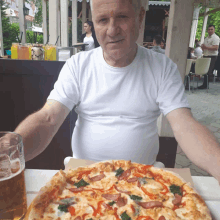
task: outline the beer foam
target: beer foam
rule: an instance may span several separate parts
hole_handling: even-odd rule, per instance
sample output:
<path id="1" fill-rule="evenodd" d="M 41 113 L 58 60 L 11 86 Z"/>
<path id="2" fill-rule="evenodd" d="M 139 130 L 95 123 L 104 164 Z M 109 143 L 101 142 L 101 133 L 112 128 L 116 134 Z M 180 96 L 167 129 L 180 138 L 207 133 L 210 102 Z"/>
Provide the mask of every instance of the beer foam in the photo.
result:
<path id="1" fill-rule="evenodd" d="M 0 182 L 11 179 L 12 178 L 18 175 L 23 171 L 25 167 L 23 166 L 21 166 L 20 160 L 21 159 L 17 158 L 13 160 L 11 160 L 11 164 L 14 163 L 19 162 L 20 168 L 19 166 L 19 170 L 15 173 L 13 173 L 8 177 L 4 178 L 0 178 Z"/>

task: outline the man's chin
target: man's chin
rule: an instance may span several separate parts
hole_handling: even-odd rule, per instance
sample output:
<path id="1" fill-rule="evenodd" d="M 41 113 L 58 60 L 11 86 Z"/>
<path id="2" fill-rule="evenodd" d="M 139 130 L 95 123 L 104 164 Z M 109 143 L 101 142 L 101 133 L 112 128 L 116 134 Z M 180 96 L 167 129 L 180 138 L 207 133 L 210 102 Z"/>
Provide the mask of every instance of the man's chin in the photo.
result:
<path id="1" fill-rule="evenodd" d="M 105 48 L 104 53 L 108 56 L 109 56 L 115 59 L 115 60 L 119 59 L 123 57 L 127 54 L 128 54 L 128 50 L 124 48 L 116 48 L 112 49 L 114 48 L 107 48 L 109 47 Z"/>

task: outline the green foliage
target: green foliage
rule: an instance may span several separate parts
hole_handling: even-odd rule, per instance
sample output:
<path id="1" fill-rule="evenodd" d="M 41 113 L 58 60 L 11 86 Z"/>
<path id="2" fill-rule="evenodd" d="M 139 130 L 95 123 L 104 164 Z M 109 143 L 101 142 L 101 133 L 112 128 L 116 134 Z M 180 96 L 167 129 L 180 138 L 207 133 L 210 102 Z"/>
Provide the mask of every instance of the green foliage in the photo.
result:
<path id="1" fill-rule="evenodd" d="M 34 43 L 39 42 L 37 43 L 43 44 L 43 34 L 38 35 L 36 32 L 31 31 L 27 30 L 26 33 L 26 39 L 27 43 Z"/>
<path id="2" fill-rule="evenodd" d="M 210 14 L 208 18 L 207 27 L 208 28 L 209 25 L 215 25 L 215 32 L 219 37 L 220 35 L 219 23 L 220 21 L 220 11 L 216 11 L 218 12 L 212 13 Z M 196 37 L 196 38 L 200 40 L 201 36 L 203 23 L 204 17 L 202 16 L 200 17 L 199 17 L 197 30 Z M 202 8 L 200 11 L 200 13 L 203 13 L 205 10 L 205 8 Z M 206 31 L 205 37 L 207 37 L 208 36 L 207 29 Z M 214 10 L 210 8 L 210 12 L 212 10 Z"/>
<path id="3" fill-rule="evenodd" d="M 35 13 L 34 24 L 38 24 L 38 25 L 42 26 L 43 21 L 42 6 L 42 2 L 41 0 L 39 5 L 38 3 L 38 10 L 36 14 Z"/>

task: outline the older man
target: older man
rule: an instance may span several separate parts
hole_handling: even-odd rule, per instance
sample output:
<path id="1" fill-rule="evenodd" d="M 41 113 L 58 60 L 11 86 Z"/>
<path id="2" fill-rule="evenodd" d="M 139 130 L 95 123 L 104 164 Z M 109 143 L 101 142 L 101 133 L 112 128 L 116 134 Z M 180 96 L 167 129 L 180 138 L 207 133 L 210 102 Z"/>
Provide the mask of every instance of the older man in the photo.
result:
<path id="1" fill-rule="evenodd" d="M 156 121 L 161 112 L 166 116 L 171 125 L 177 140 L 184 151 L 193 162 L 220 180 L 220 148 L 214 136 L 203 126 L 192 117 L 184 92 L 183 84 L 176 65 L 170 59 L 163 55 L 144 48 L 136 44 L 145 12 L 140 0 L 92 0 L 92 13 L 95 30 L 100 47 L 90 51 L 79 53 L 69 59 L 64 66 L 56 83 L 45 105 L 41 110 L 26 118 L 15 131 L 22 135 L 24 141 L 26 160 L 30 160 L 43 151 L 47 146 L 73 107 L 79 116 L 73 134 L 72 143 L 73 157 L 98 161 L 109 159 L 124 159 L 142 163 L 154 164 L 159 147 Z"/>

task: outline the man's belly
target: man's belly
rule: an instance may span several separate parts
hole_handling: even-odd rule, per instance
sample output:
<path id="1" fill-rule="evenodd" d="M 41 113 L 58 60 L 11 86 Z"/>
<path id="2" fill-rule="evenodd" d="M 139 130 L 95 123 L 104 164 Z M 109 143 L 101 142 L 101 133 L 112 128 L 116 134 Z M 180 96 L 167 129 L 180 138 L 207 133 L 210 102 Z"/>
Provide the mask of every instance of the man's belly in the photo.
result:
<path id="1" fill-rule="evenodd" d="M 72 139 L 72 143 L 73 157 L 75 158 L 86 159 L 96 161 L 108 160 L 115 159 L 123 159 L 146 164 L 153 164 L 155 161 L 158 153 L 159 147 L 159 141 L 157 131 L 156 120 L 146 123 L 145 119 L 131 119 L 119 117 L 107 117 L 100 119 L 86 119 L 79 117 L 76 123 L 73 134 Z"/>

